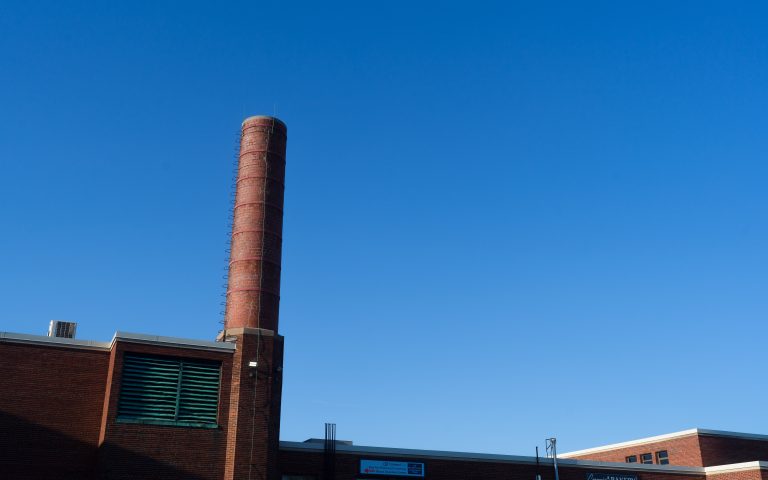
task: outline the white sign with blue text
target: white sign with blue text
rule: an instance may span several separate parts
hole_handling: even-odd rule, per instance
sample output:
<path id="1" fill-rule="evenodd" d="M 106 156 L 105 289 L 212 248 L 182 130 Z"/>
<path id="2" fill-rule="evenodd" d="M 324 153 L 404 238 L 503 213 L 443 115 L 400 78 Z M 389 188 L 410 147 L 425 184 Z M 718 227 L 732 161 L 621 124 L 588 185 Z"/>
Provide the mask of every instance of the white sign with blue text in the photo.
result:
<path id="1" fill-rule="evenodd" d="M 587 473 L 587 480 L 638 480 L 637 475 L 633 474 L 604 473 Z"/>
<path id="2" fill-rule="evenodd" d="M 424 477 L 424 463 L 409 462 L 389 461 L 372 460 L 360 459 L 360 474 L 377 475 L 404 476 L 405 477 Z"/>

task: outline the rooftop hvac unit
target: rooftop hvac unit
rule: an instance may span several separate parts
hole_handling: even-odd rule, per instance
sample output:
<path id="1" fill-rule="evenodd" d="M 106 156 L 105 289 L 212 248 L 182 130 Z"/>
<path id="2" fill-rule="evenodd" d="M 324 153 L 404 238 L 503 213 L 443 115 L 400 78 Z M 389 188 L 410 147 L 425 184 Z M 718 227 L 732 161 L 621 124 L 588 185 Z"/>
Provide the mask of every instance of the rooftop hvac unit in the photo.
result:
<path id="1" fill-rule="evenodd" d="M 75 338 L 77 323 L 75 322 L 69 322 L 63 321 L 51 320 L 49 326 L 48 335 L 49 337 L 70 338 Z"/>

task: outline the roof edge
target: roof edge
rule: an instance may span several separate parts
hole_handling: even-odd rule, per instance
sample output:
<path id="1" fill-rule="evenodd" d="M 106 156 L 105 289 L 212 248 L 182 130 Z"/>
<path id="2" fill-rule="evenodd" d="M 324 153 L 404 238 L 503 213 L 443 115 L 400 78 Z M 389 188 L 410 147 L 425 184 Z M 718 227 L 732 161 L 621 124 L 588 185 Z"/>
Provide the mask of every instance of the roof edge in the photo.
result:
<path id="1" fill-rule="evenodd" d="M 754 434 L 726 431 L 694 428 L 686 430 L 655 436 L 611 444 L 585 449 L 568 452 L 558 455 L 558 458 L 570 458 L 576 456 L 602 452 L 663 441 L 686 436 L 695 435 L 718 436 L 747 439 L 768 441 L 768 435 Z"/>
<path id="2" fill-rule="evenodd" d="M 138 343 L 181 348 L 226 352 L 235 352 L 236 345 L 232 343 L 189 339 L 123 332 L 117 331 L 109 342 L 65 338 L 7 332 L 0 332 L 0 343 L 21 343 L 48 346 L 102 351 L 109 352 L 117 341 L 132 343 Z"/>
<path id="3" fill-rule="evenodd" d="M 697 429 L 699 435 L 710 436 L 715 436 L 736 438 L 756 440 L 768 441 L 768 435 L 762 434 L 757 434 L 737 432 L 718 430 L 701 429 Z"/>
<path id="4" fill-rule="evenodd" d="M 82 349 L 93 350 L 109 351 L 111 347 L 111 342 L 104 342 L 56 337 L 51 337 L 43 335 L 37 335 L 8 332 L 0 332 L 0 343 L 4 342 L 11 343 L 25 343 L 59 347 L 78 348 Z"/>
<path id="5" fill-rule="evenodd" d="M 714 475 L 749 470 L 768 470 L 768 461 L 755 461 L 707 467 L 692 467 L 672 465 L 645 464 L 616 462 L 600 462 L 596 461 L 567 459 L 558 457 L 558 466 L 565 467 L 587 468 L 597 470 L 630 471 L 640 472 L 645 471 L 695 475 Z M 354 445 L 336 444 L 336 452 L 361 455 L 397 457 L 411 457 L 423 459 L 460 460 L 471 460 L 483 462 L 522 464 L 536 464 L 537 457 L 496 454 L 409 449 Z M 288 451 L 309 451 L 321 453 L 325 446 L 321 443 L 310 443 L 286 441 L 280 441 L 280 449 Z M 538 462 L 545 465 L 552 464 L 552 458 L 540 457 Z M 680 434 L 691 434 L 686 432 L 700 432 L 699 428 L 676 433 Z"/>
<path id="6" fill-rule="evenodd" d="M 639 445 L 651 443 L 687 436 L 699 434 L 699 429 L 695 428 L 677 432 L 627 441 L 590 448 L 568 452 L 559 455 L 559 458 L 568 458 L 587 454 L 613 450 Z"/>
<path id="7" fill-rule="evenodd" d="M 339 453 L 345 453 L 361 455 L 397 457 L 412 457 L 424 459 L 457 460 L 470 460 L 484 462 L 536 465 L 537 457 L 496 454 L 409 449 L 351 445 L 337 445 L 335 450 Z M 558 466 L 563 467 L 589 468 L 596 470 L 629 471 L 653 471 L 682 474 L 699 475 L 704 474 L 704 468 L 667 465 L 656 465 L 632 464 L 612 462 L 601 462 L 584 460 L 562 459 L 558 456 Z M 321 453 L 324 448 L 323 444 L 317 444 L 298 442 L 280 441 L 280 449 L 290 451 L 310 451 Z M 542 464 L 552 464 L 552 458 L 541 457 L 537 460 Z"/>
<path id="8" fill-rule="evenodd" d="M 227 352 L 234 352 L 237 346 L 233 343 L 190 339 L 126 332 L 117 331 L 114 336 L 111 342 L 111 347 L 118 340 L 123 342 L 149 344 L 172 347 L 176 347 Z"/>
<path id="9" fill-rule="evenodd" d="M 754 461 L 750 462 L 745 462 L 741 463 L 716 466 L 705 467 L 704 470 L 707 475 L 712 475 L 730 473 L 747 470 L 765 469 L 768 470 L 768 462 L 764 461 Z"/>

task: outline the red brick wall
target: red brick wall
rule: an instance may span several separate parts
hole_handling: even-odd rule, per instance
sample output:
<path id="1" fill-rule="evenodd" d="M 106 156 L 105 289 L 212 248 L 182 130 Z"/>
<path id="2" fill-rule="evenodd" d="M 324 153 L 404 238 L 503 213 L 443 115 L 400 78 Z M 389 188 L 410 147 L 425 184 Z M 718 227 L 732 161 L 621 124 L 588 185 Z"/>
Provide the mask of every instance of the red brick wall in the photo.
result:
<path id="1" fill-rule="evenodd" d="M 668 450 L 670 465 L 691 466 L 713 466 L 761 460 L 768 460 L 768 441 L 734 437 L 692 434 L 686 436 L 662 441 L 575 456 L 569 456 L 568 458 L 610 462 L 624 462 L 626 457 L 630 455 L 635 455 L 639 458 L 641 453 L 652 453 L 656 463 L 655 452 L 662 450 Z"/>
<path id="2" fill-rule="evenodd" d="M 251 470 L 253 479 L 275 479 L 279 474 L 277 467 L 283 343 L 282 337 L 246 333 L 239 338 L 237 352 L 220 352 L 117 341 L 112 351 L 0 342 L 0 377 L 4 382 L 0 391 L 0 478 L 49 479 L 168 479 L 203 480 L 240 479 Z M 123 423 L 116 422 L 123 358 L 128 352 L 222 361 L 218 427 L 214 429 Z M 258 385 L 246 364 L 259 358 Z"/>
<path id="3" fill-rule="evenodd" d="M 107 409 L 99 455 L 99 478 L 110 479 L 153 479 L 220 480 L 223 474 L 226 452 L 227 426 L 229 422 L 229 398 L 232 358 L 232 353 L 155 346 L 118 341 L 112 351 L 112 366 L 109 373 L 111 381 L 109 395 L 106 400 Z M 222 362 L 218 428 L 212 429 L 120 423 L 116 422 L 124 352 L 132 352 L 180 357 L 216 360 Z"/>
<path id="4" fill-rule="evenodd" d="M 236 480 L 247 478 L 263 480 L 267 479 L 274 480 L 279 478 L 277 459 L 279 444 L 279 431 L 282 381 L 283 337 L 250 333 L 243 333 L 238 336 L 237 343 L 238 348 L 233 359 L 233 368 L 231 390 L 232 403 L 228 428 L 230 433 L 227 445 L 227 454 L 224 480 Z M 250 361 L 258 361 L 258 375 L 253 375 L 256 371 L 248 366 Z"/>
<path id="5" fill-rule="evenodd" d="M 0 449 L 0 478 L 46 479 L 90 479 L 95 464 L 109 356 L 109 352 L 76 348 L 4 342 L 0 346 Z"/>
<path id="6" fill-rule="evenodd" d="M 762 460 L 768 462 L 768 441 L 719 436 L 701 435 L 699 439 L 701 447 L 701 453 L 705 466 L 711 466 Z"/>
<path id="7" fill-rule="evenodd" d="M 448 480 L 534 480 L 536 472 L 536 465 L 462 460 L 401 458 L 396 456 L 378 457 L 374 455 L 364 455 L 337 453 L 336 480 L 352 480 L 363 478 L 390 480 L 380 476 L 368 476 L 358 474 L 360 458 L 400 461 L 417 461 L 425 464 L 425 480 L 433 479 Z M 284 450 L 280 452 L 280 468 L 283 474 L 306 475 L 314 475 L 321 480 L 323 461 L 322 451 L 312 452 L 288 451 Z M 616 471 L 601 469 L 560 466 L 559 471 L 559 480 L 586 480 L 588 474 L 598 472 L 635 473 L 639 480 L 705 480 L 704 474 L 697 475 L 638 471 Z M 554 473 L 551 464 L 542 464 L 539 470 L 543 480 L 554 480 Z M 732 480 L 761 480 L 749 478 L 740 478 Z"/>
<path id="8" fill-rule="evenodd" d="M 663 450 L 667 450 L 669 457 L 670 465 L 687 466 L 705 466 L 702 460 L 702 455 L 699 444 L 699 438 L 695 433 L 685 436 L 662 441 L 603 451 L 575 456 L 568 456 L 568 458 L 575 459 L 590 460 L 606 462 L 625 462 L 626 457 L 632 455 L 636 455 L 639 463 L 641 454 L 646 453 L 652 453 L 654 463 L 656 463 L 656 452 Z"/>

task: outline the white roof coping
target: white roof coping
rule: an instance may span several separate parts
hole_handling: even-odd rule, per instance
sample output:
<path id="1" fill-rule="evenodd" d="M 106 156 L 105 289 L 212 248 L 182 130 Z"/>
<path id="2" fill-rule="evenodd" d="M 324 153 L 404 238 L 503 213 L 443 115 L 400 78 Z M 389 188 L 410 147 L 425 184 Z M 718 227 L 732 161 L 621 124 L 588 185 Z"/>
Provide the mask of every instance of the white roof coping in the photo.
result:
<path id="1" fill-rule="evenodd" d="M 753 434 L 716 430 L 694 428 L 677 432 L 617 443 L 591 448 L 569 452 L 558 455 L 558 458 L 566 458 L 630 447 L 640 445 L 659 442 L 676 438 L 693 435 L 721 436 L 745 439 L 768 441 L 768 435 Z"/>
<path id="2" fill-rule="evenodd" d="M 234 352 L 236 348 L 235 343 L 189 339 L 125 332 L 117 331 L 113 337 L 112 344 L 117 340 L 135 343 L 141 343 L 165 346 L 191 348 L 196 349 Z"/>
<path id="3" fill-rule="evenodd" d="M 116 332 L 111 341 L 107 342 L 64 338 L 6 332 L 0 332 L 0 342 L 27 343 L 60 347 L 110 351 L 114 345 L 116 341 L 120 341 L 174 347 L 229 352 L 233 352 L 236 348 L 235 344 L 227 342 L 219 342 L 141 334 L 125 332 Z"/>
<path id="4" fill-rule="evenodd" d="M 363 455 L 397 457 L 409 457 L 422 459 L 465 460 L 484 462 L 522 464 L 536 464 L 536 457 L 511 455 L 442 451 L 424 450 L 348 445 L 336 445 L 336 452 Z M 558 467 L 577 467 L 598 470 L 627 471 L 653 471 L 683 474 L 702 475 L 705 470 L 701 467 L 692 467 L 669 465 L 605 462 L 583 460 L 563 459 L 558 456 Z M 320 452 L 324 449 L 324 444 L 281 441 L 280 446 L 281 450 L 307 451 L 307 450 Z M 552 465 L 552 458 L 539 457 L 539 463 L 543 465 Z"/>
<path id="5" fill-rule="evenodd" d="M 0 342 L 25 343 L 40 344 L 96 350 L 109 350 L 112 342 L 104 342 L 56 337 L 52 337 L 40 335 L 35 335 L 6 332 L 0 332 Z"/>
<path id="6" fill-rule="evenodd" d="M 739 471 L 761 469 L 768 469 L 768 462 L 764 461 L 751 461 L 753 462 L 748 462 L 733 464 L 707 467 L 704 469 L 707 474 L 713 474 L 713 475 L 725 473 L 730 473 Z"/>

